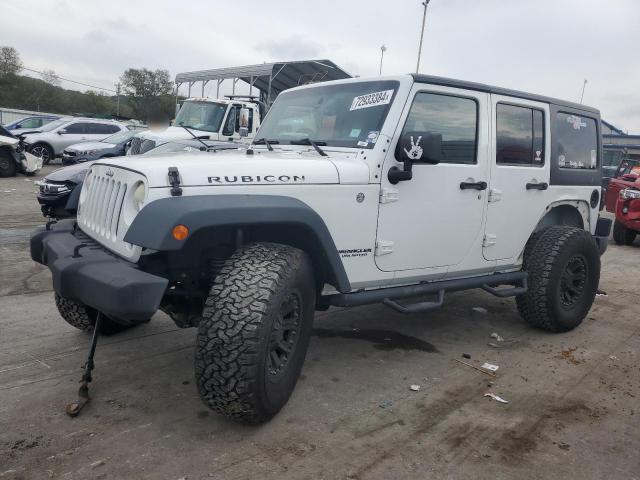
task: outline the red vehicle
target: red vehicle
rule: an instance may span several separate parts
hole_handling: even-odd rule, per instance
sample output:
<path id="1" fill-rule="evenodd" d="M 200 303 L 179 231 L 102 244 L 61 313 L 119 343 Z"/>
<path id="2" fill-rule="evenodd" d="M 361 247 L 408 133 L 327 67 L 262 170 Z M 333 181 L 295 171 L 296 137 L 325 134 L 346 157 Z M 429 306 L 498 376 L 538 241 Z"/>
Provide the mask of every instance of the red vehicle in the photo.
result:
<path id="1" fill-rule="evenodd" d="M 623 160 L 618 168 L 615 177 L 611 179 L 608 185 L 605 198 L 605 204 L 607 211 L 614 213 L 616 217 L 613 230 L 613 238 L 616 243 L 620 245 L 630 245 L 634 242 L 636 235 L 640 233 L 640 161 L 630 160 Z"/>

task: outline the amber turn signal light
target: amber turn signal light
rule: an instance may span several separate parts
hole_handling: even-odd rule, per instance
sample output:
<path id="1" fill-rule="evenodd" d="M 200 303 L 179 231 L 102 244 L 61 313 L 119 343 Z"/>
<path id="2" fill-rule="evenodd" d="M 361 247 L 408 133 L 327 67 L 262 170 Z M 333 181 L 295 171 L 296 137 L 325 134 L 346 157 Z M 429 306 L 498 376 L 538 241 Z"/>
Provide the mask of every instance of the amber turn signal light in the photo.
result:
<path id="1" fill-rule="evenodd" d="M 173 227 L 172 231 L 172 235 L 175 239 L 180 241 L 186 239 L 189 233 L 189 231 L 187 227 L 183 225 L 180 224 Z"/>

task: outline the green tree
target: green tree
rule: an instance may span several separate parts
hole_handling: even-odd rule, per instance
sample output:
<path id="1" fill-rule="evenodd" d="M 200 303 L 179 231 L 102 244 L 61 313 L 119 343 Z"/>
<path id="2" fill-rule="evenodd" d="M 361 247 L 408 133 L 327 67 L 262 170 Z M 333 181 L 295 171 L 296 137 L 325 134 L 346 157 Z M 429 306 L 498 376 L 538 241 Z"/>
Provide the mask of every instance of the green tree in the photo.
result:
<path id="1" fill-rule="evenodd" d="M 4 77 L 10 75 L 17 75 L 22 68 L 22 63 L 18 52 L 15 48 L 6 46 L 2 46 L 0 49 L 0 77 Z"/>
<path id="2" fill-rule="evenodd" d="M 167 100 L 173 89 L 173 85 L 168 71 L 159 69 L 154 71 L 144 68 L 140 69 L 130 68 L 125 71 L 120 80 L 124 88 L 125 93 L 128 98 L 128 102 L 132 109 L 135 117 L 144 121 L 147 121 L 154 116 L 165 115 L 170 119 L 172 115 L 171 106 L 171 102 Z"/>

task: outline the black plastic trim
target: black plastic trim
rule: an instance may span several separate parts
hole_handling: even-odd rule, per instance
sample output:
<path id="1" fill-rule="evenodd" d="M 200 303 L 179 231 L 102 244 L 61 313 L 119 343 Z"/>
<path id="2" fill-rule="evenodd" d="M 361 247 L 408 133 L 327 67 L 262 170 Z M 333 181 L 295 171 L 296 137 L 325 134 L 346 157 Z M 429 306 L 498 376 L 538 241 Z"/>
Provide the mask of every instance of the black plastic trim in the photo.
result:
<path id="1" fill-rule="evenodd" d="M 522 270 L 517 272 L 499 273 L 474 277 L 429 282 L 412 285 L 375 289 L 351 293 L 333 295 L 328 297 L 329 303 L 334 306 L 347 307 L 376 303 L 390 299 L 397 299 L 435 293 L 442 291 L 454 291 L 478 288 L 483 288 L 491 293 L 495 293 L 484 287 L 493 287 L 501 285 L 512 285 L 526 281 L 528 274 Z M 521 290 L 513 294 L 523 293 Z M 516 289 L 510 289 L 512 294 Z M 503 291 L 497 288 L 498 293 Z"/>
<path id="2" fill-rule="evenodd" d="M 51 269 L 54 290 L 61 296 L 93 308 L 122 323 L 135 323 L 148 320 L 157 310 L 168 284 L 168 280 L 139 270 L 136 265 L 118 258 L 78 230 L 74 236 L 74 219 L 60 221 L 47 230 L 42 227 L 33 232 L 31 239 L 31 258 Z"/>
<path id="3" fill-rule="evenodd" d="M 339 254 L 329 230 L 320 216 L 306 204 L 299 200 L 290 197 L 266 195 L 207 195 L 174 197 L 157 200 L 145 206 L 137 216 L 125 235 L 124 241 L 147 248 L 162 251 L 174 251 L 182 249 L 186 242 L 174 239 L 171 233 L 173 226 L 180 224 L 188 227 L 190 237 L 200 230 L 212 227 L 264 225 L 294 225 L 305 229 L 314 235 L 322 247 L 322 262 L 327 263 L 337 289 L 342 292 L 351 291 L 350 284 Z"/>
<path id="4" fill-rule="evenodd" d="M 535 94 L 499 87 L 473 82 L 442 77 L 418 74 L 413 74 L 414 81 L 418 83 L 423 83 L 484 92 L 529 100 L 556 105 L 594 114 L 600 114 L 597 109 L 580 104 L 541 95 Z"/>

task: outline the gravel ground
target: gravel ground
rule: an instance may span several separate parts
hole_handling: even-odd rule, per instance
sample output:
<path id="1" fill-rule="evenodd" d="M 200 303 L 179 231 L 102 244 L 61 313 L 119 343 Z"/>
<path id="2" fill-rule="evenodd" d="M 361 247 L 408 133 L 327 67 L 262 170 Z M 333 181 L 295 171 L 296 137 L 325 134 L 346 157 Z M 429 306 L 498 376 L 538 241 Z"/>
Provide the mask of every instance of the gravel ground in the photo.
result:
<path id="1" fill-rule="evenodd" d="M 361 479 L 423 478 L 490 479 L 523 478 L 640 479 L 640 307 L 637 303 L 640 278 L 640 248 L 611 246 L 604 257 L 601 287 L 609 295 L 598 297 L 585 323 L 573 332 L 555 335 L 531 329 L 518 316 L 513 302 L 476 291 L 448 294 L 443 310 L 428 314 L 400 315 L 380 305 L 319 313 L 303 373 L 289 405 L 269 423 L 255 428 L 235 424 L 207 410 L 198 398 L 193 377 L 194 330 L 180 330 L 162 313 L 147 324 L 100 340 L 91 392 L 93 400 L 76 420 L 64 415 L 65 404 L 74 399 L 90 337 L 66 325 L 54 308 L 49 271 L 29 260 L 28 233 L 43 221 L 34 198 L 34 178 L 0 179 L 0 271 L 0 479 L 77 479 L 110 478 L 163 479 L 338 478 Z M 495 380 L 455 361 L 456 358 L 477 366 L 487 361 L 500 366 Z M 507 405 L 483 396 L 490 391 L 509 401 Z M 505 339 L 499 343 L 490 336 L 495 332 Z M 413 383 L 422 386 L 418 392 L 409 389 Z"/>

